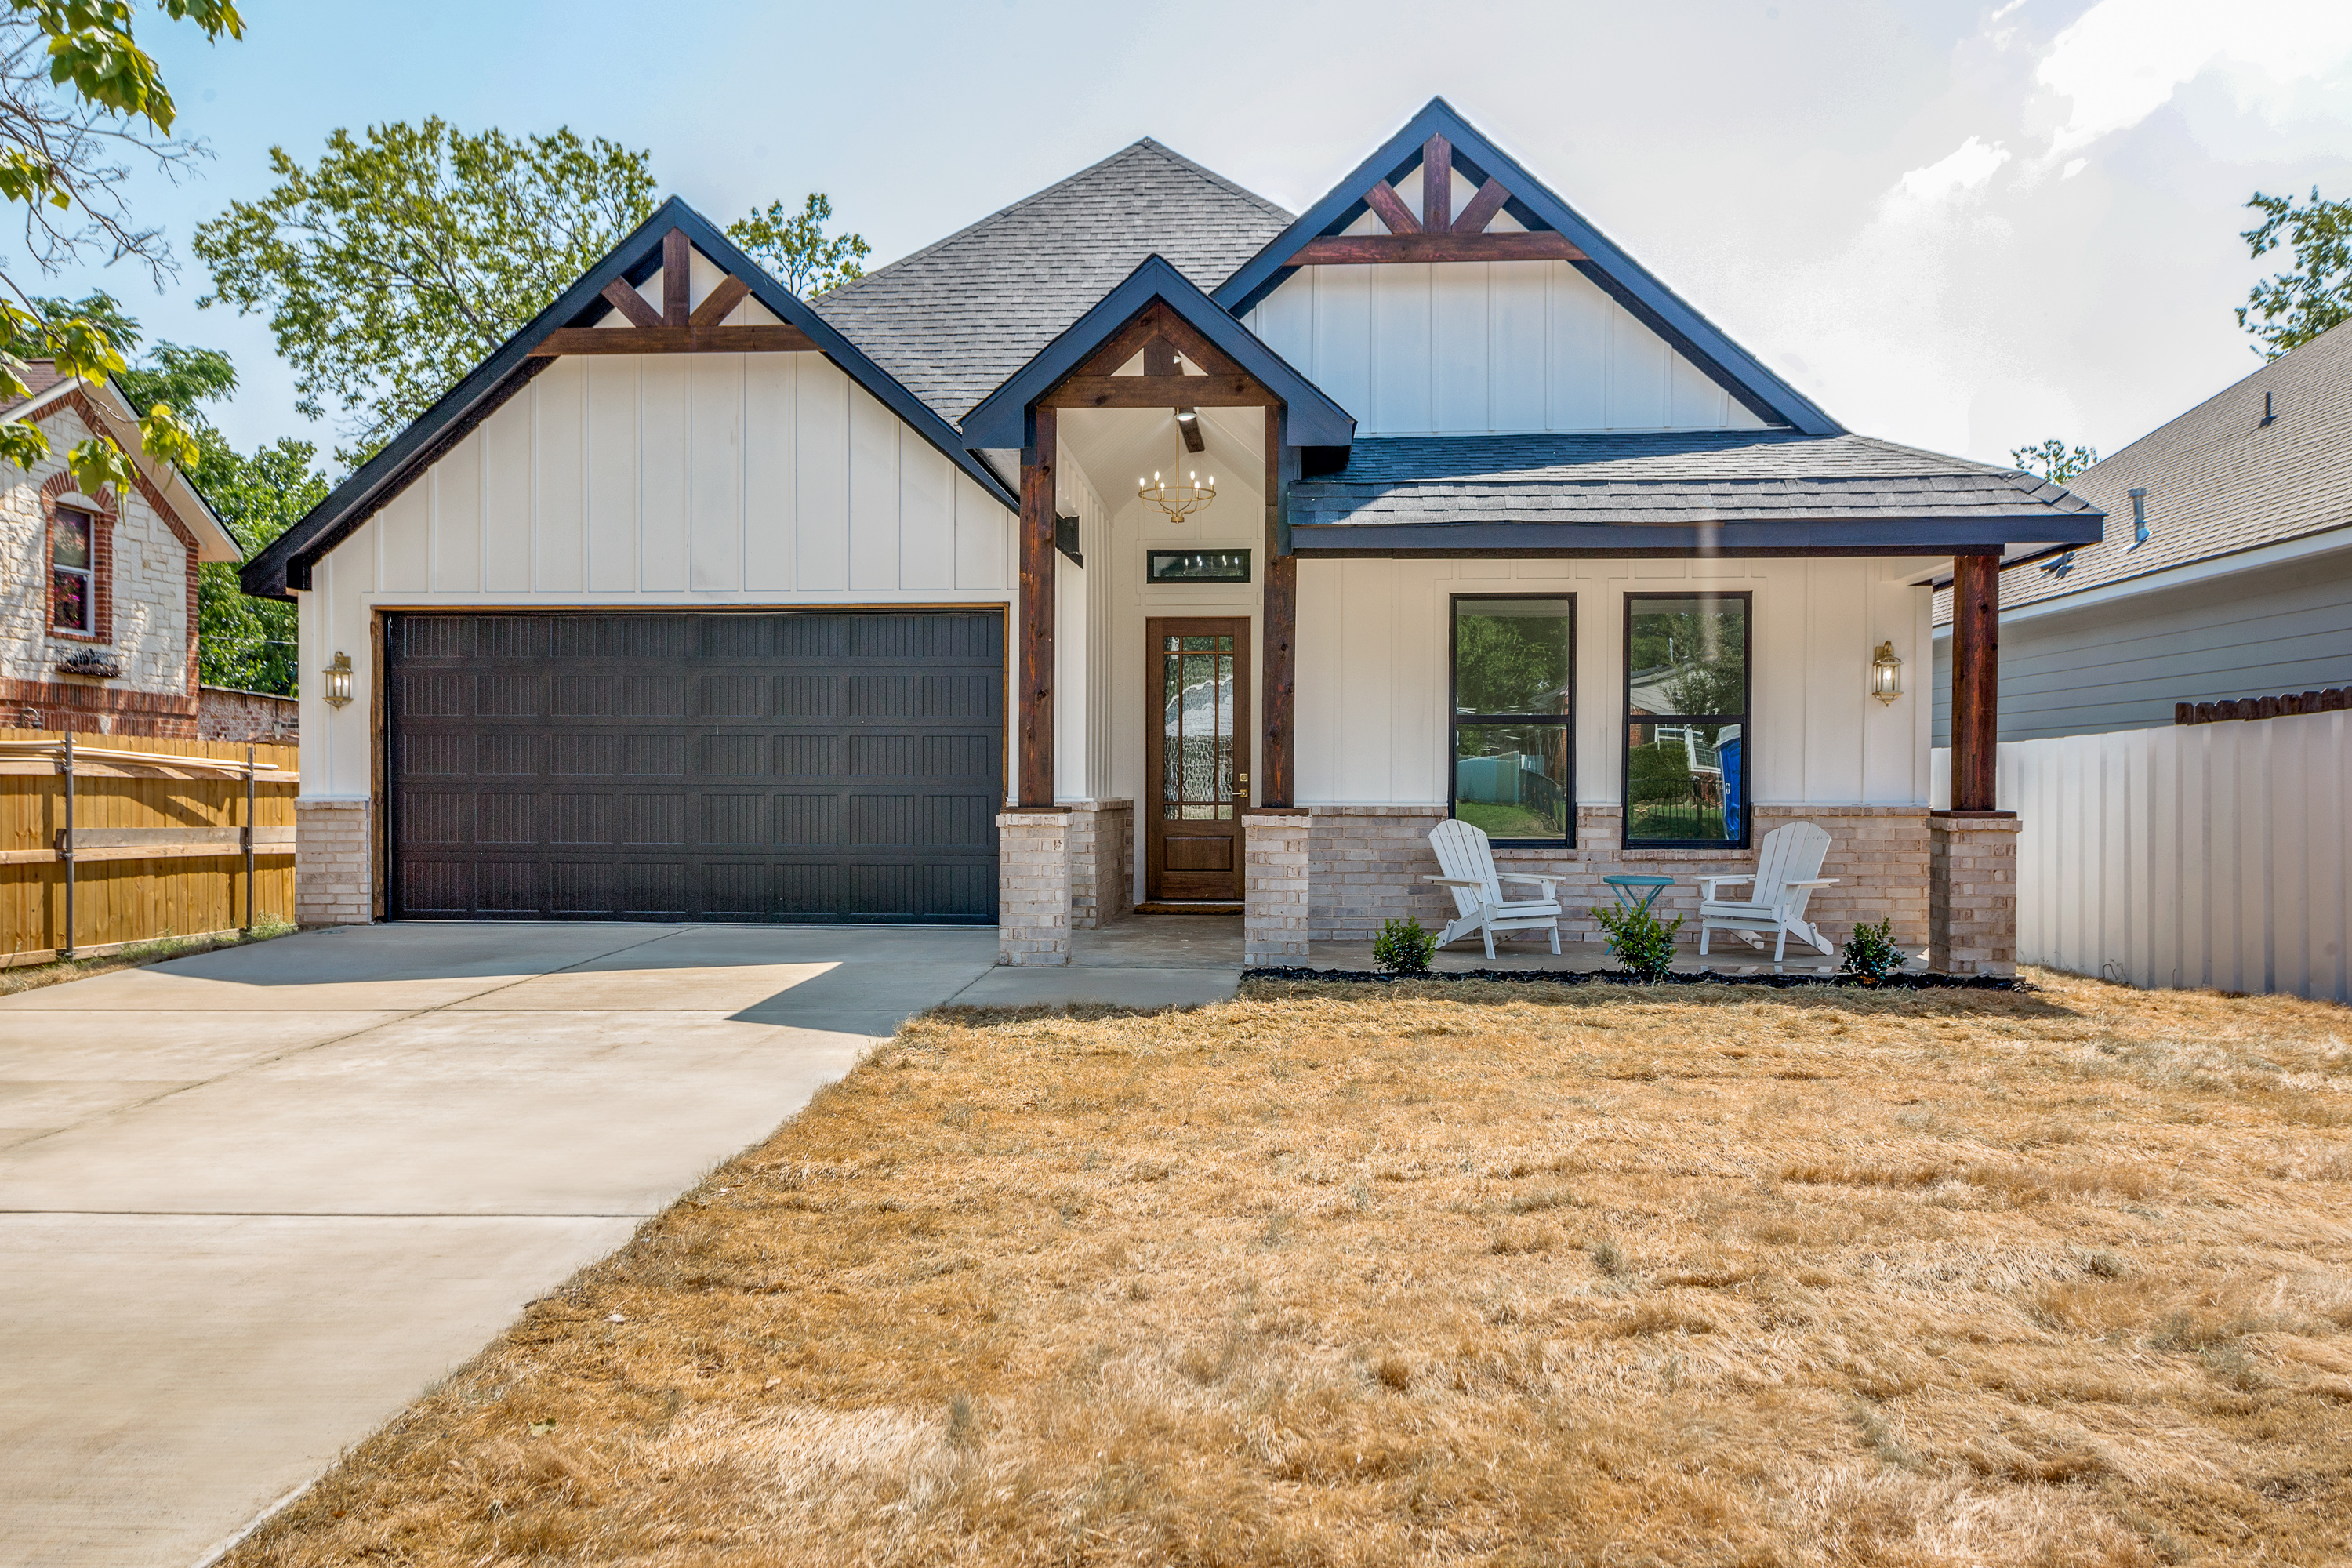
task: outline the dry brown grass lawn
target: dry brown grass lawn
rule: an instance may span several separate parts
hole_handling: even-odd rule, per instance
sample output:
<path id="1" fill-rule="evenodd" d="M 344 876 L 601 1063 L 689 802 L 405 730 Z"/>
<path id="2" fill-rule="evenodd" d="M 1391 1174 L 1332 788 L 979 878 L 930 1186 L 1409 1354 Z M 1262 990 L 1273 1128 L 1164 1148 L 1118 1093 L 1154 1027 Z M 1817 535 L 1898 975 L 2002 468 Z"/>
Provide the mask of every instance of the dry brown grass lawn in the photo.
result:
<path id="1" fill-rule="evenodd" d="M 369 1442 L 230 1559 L 235 1566 L 348 1563 L 2344 1563 L 2352 1546 L 2352 1013 L 2292 1000 L 2147 994 L 2048 975 L 2040 994 L 1264 986 L 1235 1005 L 1159 1016 L 973 1016 L 918 1021 L 758 1150 L 727 1166 Z"/>

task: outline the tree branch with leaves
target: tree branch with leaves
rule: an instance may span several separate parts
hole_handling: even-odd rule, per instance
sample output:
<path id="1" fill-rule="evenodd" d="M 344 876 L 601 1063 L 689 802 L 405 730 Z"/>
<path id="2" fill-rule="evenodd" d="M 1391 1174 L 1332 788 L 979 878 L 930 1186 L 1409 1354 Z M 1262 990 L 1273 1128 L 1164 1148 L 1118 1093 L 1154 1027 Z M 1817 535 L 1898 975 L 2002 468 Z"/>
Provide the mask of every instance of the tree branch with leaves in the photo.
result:
<path id="1" fill-rule="evenodd" d="M 788 214 L 783 203 L 776 202 L 727 226 L 727 236 L 769 269 L 795 294 L 806 300 L 863 277 L 863 259 L 872 252 L 869 244 L 856 232 L 827 237 L 823 229 L 833 215 L 828 195 L 811 193 L 798 214 Z"/>
<path id="2" fill-rule="evenodd" d="M 2291 248 L 2294 267 L 2253 285 L 2247 304 L 2235 309 L 2239 325 L 2256 338 L 2266 359 L 2277 358 L 2352 317 L 2352 201 L 2326 201 L 2314 186 L 2307 205 L 2298 205 L 2294 198 L 2256 193 L 2246 205 L 2265 215 L 2263 223 L 2241 235 L 2258 258 L 2285 244 Z"/>
<path id="3" fill-rule="evenodd" d="M 26 254 L 47 274 L 93 249 L 105 249 L 110 262 L 135 257 L 160 280 L 171 274 L 172 259 L 158 230 L 138 226 L 118 194 L 131 156 L 143 156 L 171 174 L 203 153 L 202 145 L 172 139 L 177 110 L 154 60 L 136 42 L 136 6 L 128 0 L 8 0 L 0 16 L 0 198 L 23 206 Z M 59 375 L 94 384 L 119 375 L 129 368 L 105 322 L 37 299 L 13 275 L 0 273 L 0 402 L 17 403 L 31 395 L 26 360 L 48 359 Z M 168 403 L 157 400 L 139 415 L 142 447 L 151 458 L 186 468 L 199 457 L 194 427 Z M 72 447 L 66 461 L 84 493 L 129 484 L 134 474 L 129 458 L 110 437 L 97 432 Z M 192 23 L 212 39 L 243 37 L 244 22 L 228 0 L 154 0 L 153 7 L 169 21 Z M 0 458 L 28 469 L 51 456 L 50 440 L 37 424 L 20 420 L 0 424 Z"/>
<path id="4" fill-rule="evenodd" d="M 2070 448 L 2063 440 L 2053 437 L 2037 444 L 2013 448 L 2010 454 L 2013 465 L 2020 470 L 2037 474 L 2051 483 L 2063 487 L 2101 460 L 2095 448 L 2079 444 Z"/>

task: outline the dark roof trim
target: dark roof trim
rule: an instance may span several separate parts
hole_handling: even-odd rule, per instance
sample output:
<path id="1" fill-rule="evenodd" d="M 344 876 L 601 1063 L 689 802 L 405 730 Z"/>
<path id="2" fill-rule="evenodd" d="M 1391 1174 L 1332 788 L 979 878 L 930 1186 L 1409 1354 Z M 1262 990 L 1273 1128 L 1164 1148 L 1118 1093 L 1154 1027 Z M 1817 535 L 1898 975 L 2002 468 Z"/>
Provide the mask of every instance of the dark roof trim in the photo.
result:
<path id="1" fill-rule="evenodd" d="M 961 438 L 972 448 L 1004 449 L 1030 445 L 1030 406 L 1156 299 L 1161 301 L 1282 400 L 1287 410 L 1291 442 L 1302 447 L 1347 447 L 1353 440 L 1355 419 L 1205 294 L 1163 257 L 1153 254 L 966 416 Z"/>
<path id="2" fill-rule="evenodd" d="M 1571 264 L 1767 423 L 1788 425 L 1808 435 L 1843 435 L 1843 426 L 1729 338 L 1466 122 L 1441 98 L 1434 98 L 1417 116 L 1214 292 L 1216 301 L 1237 317 L 1245 314 L 1295 270 L 1282 263 L 1307 241 L 1348 226 L 1364 208 L 1362 195 L 1376 183 L 1412 166 L 1430 135 L 1443 133 L 1454 146 L 1454 163 L 1470 178 L 1498 177 L 1513 193 L 1507 210 L 1528 227 L 1546 226 L 1566 236 L 1591 259 Z"/>
<path id="3" fill-rule="evenodd" d="M 1000 479 L 966 449 L 951 426 L 908 391 L 679 198 L 671 196 L 578 280 L 322 501 L 243 567 L 239 579 L 246 593 L 278 599 L 310 586 L 313 564 L 405 489 L 407 484 L 552 362 L 531 357 L 530 349 L 559 327 L 591 324 L 612 310 L 601 298 L 604 288 L 618 279 L 639 283 L 659 267 L 662 237 L 676 227 L 710 261 L 750 285 L 751 296 L 782 321 L 804 332 L 835 365 L 880 401 L 1010 510 L 1018 502 Z"/>
<path id="4" fill-rule="evenodd" d="M 2091 543 L 2100 538 L 2100 514 L 2042 514 L 1932 520 L 1898 516 L 1875 519 L 1791 520 L 1715 525 L 1520 523 L 1394 524 L 1292 523 L 1291 537 L 1297 555 L 1330 557 L 1443 556 L 1611 557 L 1885 556 L 1992 552 L 2021 541 L 2051 544 L 2053 532 L 2078 536 L 2055 542 Z"/>

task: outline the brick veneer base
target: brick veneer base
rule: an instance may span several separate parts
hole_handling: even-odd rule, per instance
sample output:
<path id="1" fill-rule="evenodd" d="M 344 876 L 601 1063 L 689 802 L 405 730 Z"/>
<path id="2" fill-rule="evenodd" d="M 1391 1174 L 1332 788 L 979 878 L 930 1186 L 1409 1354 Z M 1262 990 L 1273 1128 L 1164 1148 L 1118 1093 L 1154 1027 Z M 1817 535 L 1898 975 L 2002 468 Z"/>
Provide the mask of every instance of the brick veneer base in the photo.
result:
<path id="1" fill-rule="evenodd" d="M 296 921 L 301 926 L 365 924 L 373 920 L 371 806 L 367 801 L 297 800 Z"/>
<path id="2" fill-rule="evenodd" d="M 1273 966 L 1302 962 L 1308 956 L 1311 927 L 1311 860 L 1312 818 L 1304 811 L 1244 812 L 1244 963 L 1249 966 Z"/>
<path id="3" fill-rule="evenodd" d="M 1132 849 L 1134 816 L 1131 801 L 1106 800 L 1075 803 L 1067 812 L 1071 929 L 1094 930 L 1133 913 Z"/>
<path id="4" fill-rule="evenodd" d="M 1002 812 L 996 818 L 1000 847 L 998 963 L 1011 965 L 1061 965 L 1069 963 L 1071 919 L 1070 813 L 1065 810 Z"/>
<path id="5" fill-rule="evenodd" d="M 1433 931 L 1454 916 L 1450 895 L 1420 880 L 1439 871 L 1426 837 L 1444 811 L 1435 806 L 1318 805 L 1312 813 L 1310 930 L 1313 941 L 1370 941 L 1386 919 L 1411 916 Z M 1807 913 L 1832 942 L 1843 942 L 1854 921 L 1891 918 L 1897 943 L 1914 952 L 1928 945 L 1929 851 L 1927 808 L 1907 806 L 1758 805 L 1752 840 L 1785 822 L 1812 820 L 1832 836 L 1822 875 L 1840 881 L 1816 893 Z M 1614 874 L 1667 875 L 1678 879 L 1659 901 L 1660 913 L 1688 916 L 1678 940 L 1696 946 L 1696 876 L 1753 871 L 1756 850 L 1625 849 L 1620 841 L 1620 811 L 1616 806 L 1589 805 L 1579 809 L 1579 847 L 1562 850 L 1497 847 L 1497 868 L 1561 877 L 1562 939 L 1599 942 L 1602 934 L 1587 911 L 1614 896 L 1601 879 Z"/>
<path id="6" fill-rule="evenodd" d="M 1930 815 L 1929 968 L 1941 973 L 2013 976 L 2017 952 L 2017 816 L 2012 813 L 1956 815 L 1939 812 Z"/>

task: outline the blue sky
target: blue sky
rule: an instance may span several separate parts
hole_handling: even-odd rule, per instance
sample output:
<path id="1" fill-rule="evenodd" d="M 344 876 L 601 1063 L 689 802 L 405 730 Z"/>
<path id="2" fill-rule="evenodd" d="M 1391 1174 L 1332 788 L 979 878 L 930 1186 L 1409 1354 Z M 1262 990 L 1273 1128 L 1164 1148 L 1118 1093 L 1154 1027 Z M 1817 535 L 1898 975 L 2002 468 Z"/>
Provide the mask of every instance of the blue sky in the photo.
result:
<path id="1" fill-rule="evenodd" d="M 1995 0 L 1994 4 L 1449 5 L 1064 4 L 1050 0 L 809 6 L 709 1 L 691 9 L 577 0 L 242 0 L 247 39 L 207 47 L 188 29 L 145 24 L 182 108 L 182 132 L 207 139 L 216 156 L 183 184 L 141 177 L 135 210 L 178 242 L 182 277 L 160 297 L 127 268 L 39 280 L 43 292 L 109 287 L 160 337 L 229 349 L 246 384 L 217 418 L 240 445 L 287 433 L 334 438 L 301 418 L 262 321 L 194 305 L 207 280 L 184 243 L 196 222 L 266 189 L 269 146 L 311 161 L 331 129 L 439 113 L 469 129 L 574 130 L 650 150 L 660 184 L 722 222 L 769 200 L 823 189 L 887 262 L 1147 134 L 1297 211 L 1438 92 L 1701 310 L 1855 430 L 1988 460 L 2048 434 L 2114 449 L 2256 367 L 2231 310 L 2263 272 L 2237 237 L 2253 189 L 2352 195 L 2352 5 L 2323 0 Z"/>

